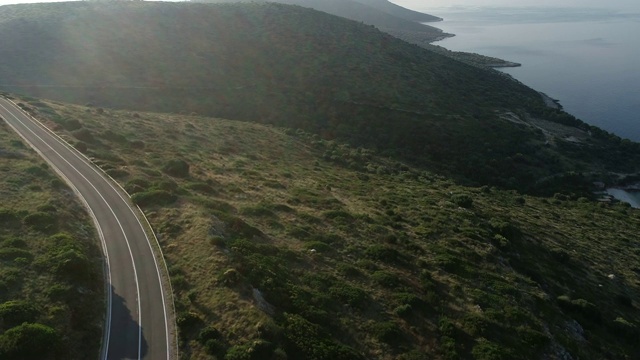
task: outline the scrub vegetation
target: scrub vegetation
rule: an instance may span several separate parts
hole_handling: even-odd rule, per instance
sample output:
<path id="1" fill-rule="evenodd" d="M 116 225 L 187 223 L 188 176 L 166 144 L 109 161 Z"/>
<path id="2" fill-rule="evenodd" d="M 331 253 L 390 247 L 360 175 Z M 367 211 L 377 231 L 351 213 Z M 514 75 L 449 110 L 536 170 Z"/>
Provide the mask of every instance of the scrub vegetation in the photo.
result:
<path id="1" fill-rule="evenodd" d="M 87 214 L 73 193 L 38 156 L 2 121 L 0 125 L 0 229 L 0 358 L 9 360 L 16 359 L 92 359 L 98 357 L 102 328 L 104 301 L 101 254 L 97 235 Z"/>
<path id="2" fill-rule="evenodd" d="M 640 277 L 637 230 L 640 225 L 640 213 L 622 204 L 601 204 L 568 192 L 549 197 L 537 197 L 489 186 L 467 187 L 430 171 L 403 163 L 365 148 L 356 148 L 302 131 L 213 118 L 98 109 L 23 99 L 41 120 L 73 143 L 81 142 L 62 125 L 74 121 L 96 139 L 84 152 L 105 170 L 114 175 L 142 206 L 159 234 L 176 293 L 181 352 L 184 359 L 429 359 L 525 359 L 569 356 L 586 359 L 638 357 Z"/>
<path id="3" fill-rule="evenodd" d="M 0 6 L 0 77 L 8 89 L 55 100 L 16 97 L 15 102 L 90 158 L 125 188 L 150 218 L 166 257 L 177 302 L 181 354 L 184 359 L 420 359 L 639 358 L 640 255 L 637 235 L 640 213 L 623 204 L 594 202 L 593 181 L 612 184 L 623 174 L 631 182 L 640 165 L 640 146 L 588 125 L 561 110 L 547 107 L 539 93 L 509 78 L 405 42 L 371 26 L 296 6 L 277 4 L 77 3 Z M 71 336 L 96 336 L 77 344 L 94 345 L 100 335 L 95 320 L 78 323 L 92 328 L 74 333 L 75 316 L 56 317 L 57 312 L 89 297 L 68 294 L 99 294 L 98 277 L 67 279 L 63 276 L 100 273 L 71 271 L 80 265 L 99 270 L 90 223 L 80 208 L 61 196 L 73 196 L 43 167 L 4 157 L 3 218 L 1 263 L 14 276 L 35 275 L 34 288 L 3 275 L 8 301 L 24 299 L 37 306 L 38 314 L 3 330 L 0 348 L 6 349 L 19 338 L 73 341 Z M 6 154 L 28 152 L 9 141 Z M 43 292 L 29 289 L 47 289 L 57 279 L 68 285 Z M 70 347 L 72 352 L 93 353 L 81 347 Z"/>

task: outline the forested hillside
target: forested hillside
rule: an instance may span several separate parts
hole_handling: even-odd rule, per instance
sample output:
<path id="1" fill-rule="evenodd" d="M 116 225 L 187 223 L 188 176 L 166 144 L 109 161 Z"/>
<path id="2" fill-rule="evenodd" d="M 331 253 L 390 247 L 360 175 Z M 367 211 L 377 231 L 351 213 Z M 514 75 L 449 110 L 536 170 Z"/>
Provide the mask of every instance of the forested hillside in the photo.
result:
<path id="1" fill-rule="evenodd" d="M 340 139 L 449 174 L 468 183 L 497 185 L 535 193 L 553 193 L 566 186 L 581 194 L 593 179 L 602 180 L 608 172 L 630 173 L 638 163 L 638 144 L 626 143 L 561 111 L 546 108 L 538 92 L 487 70 L 475 68 L 397 39 L 370 26 L 301 7 L 278 4 L 90 3 L 70 3 L 5 6 L 0 8 L 0 50 L 4 55 L 0 70 L 5 89 L 84 104 L 91 103 L 99 106 L 180 113 L 196 113 L 305 129 L 327 139 Z"/>
<path id="2" fill-rule="evenodd" d="M 421 43 L 429 43 L 446 37 L 451 36 L 434 27 L 418 23 L 417 18 L 430 19 L 421 21 L 436 21 L 440 19 L 427 14 L 415 13 L 407 9 L 402 8 L 390 3 L 380 2 L 373 2 L 349 0 L 325 0 L 321 1 L 311 0 L 279 0 L 275 1 L 259 0 L 195 0 L 195 2 L 210 3 L 236 3 L 240 2 L 249 3 L 267 3 L 272 2 L 300 6 L 317 10 L 374 26 L 381 30 L 396 36 L 410 37 L 417 40 Z"/>

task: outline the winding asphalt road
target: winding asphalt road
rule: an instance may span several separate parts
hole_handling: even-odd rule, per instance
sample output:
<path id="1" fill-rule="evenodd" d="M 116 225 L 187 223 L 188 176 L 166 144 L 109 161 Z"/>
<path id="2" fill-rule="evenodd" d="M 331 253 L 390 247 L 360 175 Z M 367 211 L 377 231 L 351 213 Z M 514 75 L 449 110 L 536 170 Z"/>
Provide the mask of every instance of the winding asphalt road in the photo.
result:
<path id="1" fill-rule="evenodd" d="M 175 357 L 175 343 L 170 336 L 174 331 L 169 304 L 165 299 L 165 292 L 158 265 L 149 240 L 143 227 L 127 196 L 110 180 L 84 157 L 25 113 L 11 101 L 0 97 L 0 116 L 49 163 L 52 168 L 71 186 L 89 210 L 100 235 L 104 252 L 108 299 L 101 359 L 132 359 L 169 360 Z"/>

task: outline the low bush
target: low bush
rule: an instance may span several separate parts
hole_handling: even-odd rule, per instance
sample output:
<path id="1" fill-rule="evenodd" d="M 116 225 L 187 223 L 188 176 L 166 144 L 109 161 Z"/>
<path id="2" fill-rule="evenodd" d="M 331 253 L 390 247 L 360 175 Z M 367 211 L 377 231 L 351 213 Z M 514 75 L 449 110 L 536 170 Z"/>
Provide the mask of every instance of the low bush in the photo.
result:
<path id="1" fill-rule="evenodd" d="M 569 297 L 564 295 L 557 298 L 558 305 L 565 310 L 578 315 L 582 316 L 583 318 L 597 322 L 600 322 L 602 318 L 601 313 L 597 306 L 591 303 L 584 299 L 577 299 L 573 300 Z"/>
<path id="2" fill-rule="evenodd" d="M 509 350 L 495 343 L 489 341 L 483 338 L 480 338 L 473 347 L 471 352 L 474 358 L 478 360 L 502 360 L 511 359 L 512 357 Z"/>
<path id="3" fill-rule="evenodd" d="M 88 149 L 88 144 L 82 141 L 79 141 L 74 144 L 75 149 L 82 153 L 86 153 Z"/>
<path id="4" fill-rule="evenodd" d="M 20 218 L 17 212 L 13 210 L 5 209 L 0 209 L 0 225 L 4 228 L 14 228 L 20 226 Z"/>
<path id="5" fill-rule="evenodd" d="M 14 260 L 20 258 L 31 260 L 33 259 L 33 254 L 27 250 L 23 249 L 16 248 L 12 248 L 8 247 L 9 248 L 0 248 L 0 260 Z"/>
<path id="6" fill-rule="evenodd" d="M 144 141 L 140 140 L 134 140 L 129 143 L 129 146 L 134 149 L 143 149 L 145 148 L 145 144 Z"/>
<path id="7" fill-rule="evenodd" d="M 451 201 L 455 204 L 461 207 L 466 208 L 471 208 L 473 204 L 473 199 L 467 194 L 453 194 L 451 197 Z"/>
<path id="8" fill-rule="evenodd" d="M 57 227 L 57 220 L 55 216 L 49 213 L 45 212 L 36 212 L 23 217 L 23 223 L 28 226 L 34 229 L 39 231 L 46 232 L 54 231 Z"/>
<path id="9" fill-rule="evenodd" d="M 151 190 L 149 191 L 136 193 L 132 195 L 132 199 L 137 205 L 142 206 L 156 206 L 171 205 L 177 201 L 177 196 L 166 191 L 162 190 Z"/>
<path id="10" fill-rule="evenodd" d="M 355 308 L 362 308 L 366 307 L 369 297 L 367 293 L 363 289 L 356 287 L 350 285 L 346 283 L 339 283 L 330 288 L 329 291 L 330 296 L 335 299 L 351 306 Z"/>
<path id="11" fill-rule="evenodd" d="M 206 183 L 202 182 L 197 182 L 193 183 L 190 183 L 185 186 L 188 190 L 191 190 L 199 192 L 204 194 L 211 195 L 215 195 L 219 192 L 216 190 L 210 185 Z"/>
<path id="12" fill-rule="evenodd" d="M 400 285 L 400 281 L 397 275 L 383 270 L 373 272 L 371 275 L 371 279 L 376 283 L 387 288 L 395 288 Z"/>
<path id="13" fill-rule="evenodd" d="M 59 347 L 61 340 L 59 334 L 53 329 L 47 326 L 40 324 L 23 323 L 4 332 L 0 337 L 0 358 L 4 360 L 36 360 L 56 358 L 56 354 L 60 351 Z"/>
<path id="14" fill-rule="evenodd" d="M 190 165 L 186 161 L 179 159 L 173 159 L 175 160 L 170 160 L 163 166 L 162 171 L 169 175 L 181 178 L 185 178 L 189 176 L 190 169 Z"/>
<path id="15" fill-rule="evenodd" d="M 383 245 L 375 245 L 368 247 L 365 251 L 365 255 L 369 258 L 376 260 L 382 261 L 389 264 L 395 264 L 399 265 L 405 263 L 403 256 L 395 249 L 391 247 Z"/>
<path id="16" fill-rule="evenodd" d="M 621 317 L 617 317 L 613 322 L 612 326 L 615 334 L 622 337 L 633 341 L 637 340 L 640 335 L 640 332 L 637 326 L 634 324 Z"/>
<path id="17" fill-rule="evenodd" d="M 83 125 L 82 124 L 79 120 L 75 119 L 66 119 L 62 124 L 64 128 L 68 131 L 74 131 L 79 129 L 82 128 Z"/>
<path id="18" fill-rule="evenodd" d="M 327 252 L 332 250 L 331 246 L 323 242 L 319 241 L 313 241 L 305 243 L 305 248 L 309 250 L 315 250 L 321 252 Z"/>
<path id="19" fill-rule="evenodd" d="M 129 176 L 129 172 L 125 170 L 121 169 L 111 169 L 106 171 L 106 173 L 110 176 L 116 179 L 120 179 L 125 178 L 128 176 Z"/>
<path id="20" fill-rule="evenodd" d="M 38 311 L 33 304 L 27 301 L 14 300 L 0 304 L 0 332 L 19 325 L 26 322 L 31 323 L 37 319 Z"/>
<path id="21" fill-rule="evenodd" d="M 276 348 L 274 344 L 270 342 L 262 340 L 254 340 L 254 341 L 240 345 L 232 346 L 227 352 L 225 356 L 225 360 L 258 360 L 269 359 L 272 355 Z"/>
<path id="22" fill-rule="evenodd" d="M 72 136 L 79 140 L 89 144 L 93 144 L 97 141 L 96 140 L 91 131 L 85 128 L 82 128 L 71 132 Z"/>
<path id="23" fill-rule="evenodd" d="M 401 345 L 404 340 L 404 335 L 402 331 L 396 323 L 389 321 L 384 322 L 376 323 L 371 330 L 373 335 L 380 341 L 385 343 L 394 347 Z"/>

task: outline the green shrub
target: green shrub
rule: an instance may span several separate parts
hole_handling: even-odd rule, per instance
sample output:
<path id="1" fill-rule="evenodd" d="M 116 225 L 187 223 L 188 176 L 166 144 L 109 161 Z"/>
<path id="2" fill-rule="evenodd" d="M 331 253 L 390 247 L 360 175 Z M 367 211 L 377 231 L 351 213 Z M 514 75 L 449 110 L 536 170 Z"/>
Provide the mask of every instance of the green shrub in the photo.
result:
<path id="1" fill-rule="evenodd" d="M 438 324 L 438 328 L 440 333 L 444 336 L 450 337 L 454 337 L 456 333 L 456 328 L 454 324 L 449 318 L 445 317 L 441 317 Z"/>
<path id="2" fill-rule="evenodd" d="M 288 354 L 296 354 L 297 358 L 304 359 L 343 360 L 355 360 L 362 359 L 361 355 L 351 348 L 335 342 L 329 338 L 329 335 L 318 325 L 310 322 L 299 315 L 288 314 L 284 314 L 283 322 L 284 340 Z"/>
<path id="3" fill-rule="evenodd" d="M 49 172 L 48 167 L 45 163 L 40 166 L 31 166 L 29 167 L 24 171 L 28 174 L 41 178 L 46 178 L 44 179 L 51 177 L 51 173 Z"/>
<path id="4" fill-rule="evenodd" d="M 121 179 L 126 177 L 129 176 L 129 172 L 123 169 L 110 169 L 105 172 L 110 176 L 116 179 Z"/>
<path id="5" fill-rule="evenodd" d="M 342 218 L 340 219 L 348 220 L 353 219 L 353 216 L 349 213 L 345 211 L 341 210 L 331 210 L 323 213 L 323 216 L 328 219 L 337 219 Z"/>
<path id="6" fill-rule="evenodd" d="M 14 260 L 18 258 L 23 258 L 31 260 L 33 259 L 33 254 L 29 251 L 24 249 L 14 248 L 0 248 L 0 260 Z"/>
<path id="7" fill-rule="evenodd" d="M 410 317 L 413 313 L 413 308 L 412 306 L 408 304 L 404 304 L 399 306 L 395 308 L 393 312 L 397 315 L 402 318 L 406 318 Z"/>
<path id="8" fill-rule="evenodd" d="M 189 176 L 190 166 L 186 161 L 179 159 L 173 159 L 175 160 L 170 160 L 163 166 L 162 171 L 169 175 L 176 177 L 185 178 Z"/>
<path id="9" fill-rule="evenodd" d="M 315 250 L 321 252 L 327 252 L 332 250 L 331 246 L 323 242 L 319 241 L 313 241 L 305 243 L 305 248 L 309 250 Z"/>
<path id="10" fill-rule="evenodd" d="M 194 183 L 190 183 L 185 186 L 188 190 L 191 190 L 199 192 L 205 194 L 210 195 L 214 195 L 218 194 L 218 191 L 216 190 L 210 185 L 206 183 L 202 182 L 196 182 Z"/>
<path id="11" fill-rule="evenodd" d="M 134 149 L 143 149 L 145 148 L 145 144 L 144 141 L 140 140 L 134 140 L 129 143 L 129 146 Z"/>
<path id="12" fill-rule="evenodd" d="M 4 360 L 38 360 L 55 358 L 57 353 L 59 352 L 60 338 L 55 330 L 45 325 L 37 324 L 23 323 L 4 332 L 0 337 L 0 358 Z"/>
<path id="13" fill-rule="evenodd" d="M 100 134 L 101 138 L 102 137 L 113 142 L 121 144 L 125 144 L 128 142 L 127 138 L 123 135 L 115 133 L 111 130 L 107 130 Z"/>
<path id="14" fill-rule="evenodd" d="M 91 131 L 85 128 L 82 128 L 71 132 L 71 135 L 75 137 L 77 139 L 81 141 L 89 144 L 93 144 L 97 142 Z"/>
<path id="15" fill-rule="evenodd" d="M 369 258 L 376 260 L 382 261 L 391 264 L 400 264 L 404 263 L 403 256 L 395 249 L 388 246 L 382 245 L 374 245 L 369 247 L 365 251 L 365 255 Z"/>
<path id="16" fill-rule="evenodd" d="M 177 192 L 179 189 L 179 185 L 174 181 L 170 179 L 161 179 L 161 180 L 154 182 L 152 186 L 152 189 L 157 190 L 161 190 L 173 193 Z"/>
<path id="17" fill-rule="evenodd" d="M 49 258 L 47 262 L 52 269 L 54 273 L 76 284 L 89 284 L 96 279 L 97 275 L 93 270 L 93 267 L 86 255 L 77 249 L 71 248 L 64 248 L 59 250 L 55 255 Z"/>
<path id="18" fill-rule="evenodd" d="M 601 313 L 597 306 L 591 303 L 584 299 L 579 299 L 573 300 L 564 295 L 557 298 L 558 304 L 563 309 L 575 314 L 580 315 L 584 318 L 597 322 L 600 322 L 602 318 Z"/>
<path id="19" fill-rule="evenodd" d="M 198 314 L 191 312 L 182 312 L 177 315 L 176 320 L 177 325 L 181 332 L 187 333 L 197 329 L 202 323 L 202 318 Z"/>
<path id="20" fill-rule="evenodd" d="M 512 357 L 509 350 L 504 348 L 497 344 L 489 341 L 483 338 L 480 338 L 473 347 L 471 352 L 475 360 L 502 360 L 511 359 Z"/>
<path id="21" fill-rule="evenodd" d="M 257 205 L 255 206 L 250 206 L 240 209 L 240 213 L 244 215 L 250 216 L 261 217 L 275 217 L 276 215 L 268 208 L 262 205 Z"/>
<path id="22" fill-rule="evenodd" d="M 31 323 L 37 319 L 38 311 L 32 303 L 30 302 L 18 300 L 14 300 L 0 304 L 0 332 L 19 325 L 26 322 Z"/>
<path id="23" fill-rule="evenodd" d="M 216 357 L 217 358 L 223 358 L 226 354 L 227 349 L 226 348 L 225 344 L 220 340 L 216 339 L 211 339 L 206 341 L 203 345 L 207 353 Z"/>
<path id="24" fill-rule="evenodd" d="M 369 298 L 367 294 L 364 290 L 350 285 L 346 283 L 338 283 L 329 289 L 329 293 L 331 297 L 337 300 L 356 308 L 364 308 L 367 303 Z"/>
<path id="25" fill-rule="evenodd" d="M 397 324 L 389 321 L 384 322 L 376 323 L 371 330 L 373 335 L 380 341 L 392 346 L 396 347 L 402 344 L 404 340 L 404 335 L 402 331 Z"/>
<path id="26" fill-rule="evenodd" d="M 275 350 L 275 345 L 267 341 L 261 340 L 254 340 L 252 342 L 234 346 L 228 350 L 225 356 L 225 360 L 258 360 L 269 359 Z"/>
<path id="27" fill-rule="evenodd" d="M 637 340 L 640 335 L 640 332 L 637 326 L 634 324 L 621 317 L 617 317 L 613 322 L 613 330 L 617 335 L 630 340 Z"/>
<path id="28" fill-rule="evenodd" d="M 82 124 L 79 120 L 75 119 L 68 119 L 62 123 L 63 127 L 68 131 L 72 131 L 80 129 L 83 125 Z"/>
<path id="29" fill-rule="evenodd" d="M 512 224 L 507 221 L 495 218 L 489 220 L 489 224 L 493 232 L 500 235 L 504 237 L 510 241 L 515 241 L 519 240 L 522 236 L 522 232 L 516 225 Z"/>
<path id="30" fill-rule="evenodd" d="M 336 271 L 337 269 L 338 273 L 346 277 L 354 278 L 355 277 L 359 277 L 363 275 L 363 274 L 359 269 L 354 266 L 350 264 L 341 263 L 336 266 Z"/>
<path id="31" fill-rule="evenodd" d="M 88 150 L 88 144 L 82 141 L 79 141 L 74 144 L 75 149 L 82 153 L 84 153 L 86 154 Z"/>
<path id="32" fill-rule="evenodd" d="M 373 272 L 371 275 L 371 279 L 378 284 L 388 288 L 395 288 L 399 286 L 400 282 L 398 278 L 395 274 L 382 270 Z"/>
<path id="33" fill-rule="evenodd" d="M 23 239 L 15 237 L 14 237 L 6 239 L 0 242 L 0 247 L 9 248 L 17 248 L 22 249 L 27 248 L 27 244 Z"/>
<path id="34" fill-rule="evenodd" d="M 20 219 L 17 212 L 13 210 L 7 209 L 0 209 L 0 225 L 4 228 L 12 228 L 20 225 Z"/>
<path id="35" fill-rule="evenodd" d="M 23 223 L 28 226 L 36 230 L 46 232 L 54 231 L 57 227 L 57 220 L 55 216 L 49 213 L 45 212 L 36 212 L 23 217 Z"/>
<path id="36" fill-rule="evenodd" d="M 464 208 L 468 208 L 472 207 L 473 203 L 473 200 L 470 195 L 466 194 L 453 194 L 451 197 L 451 201 L 455 204 L 459 206 Z"/>
<path id="37" fill-rule="evenodd" d="M 177 196 L 166 191 L 162 190 L 152 190 L 133 194 L 131 198 L 132 198 L 133 202 L 140 206 L 160 206 L 174 204 L 177 200 Z"/>
<path id="38" fill-rule="evenodd" d="M 456 360 L 461 358 L 458 355 L 456 340 L 449 336 L 441 336 L 440 339 L 440 350 L 445 359 L 450 360 Z"/>
<path id="39" fill-rule="evenodd" d="M 221 358 L 225 355 L 226 351 L 226 347 L 222 339 L 223 337 L 220 331 L 213 327 L 206 327 L 200 331 L 198 336 L 198 340 L 204 347 L 208 354 L 216 356 Z"/>

